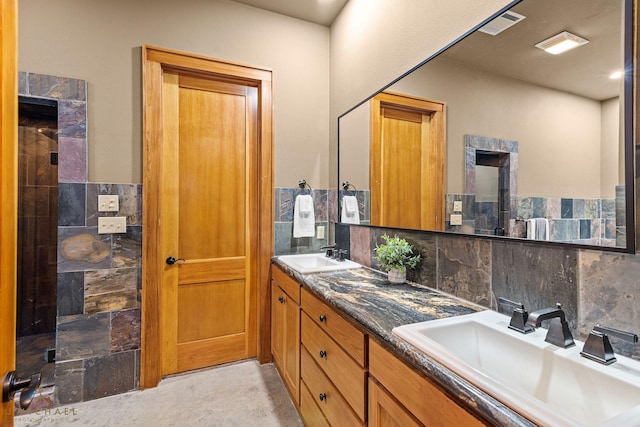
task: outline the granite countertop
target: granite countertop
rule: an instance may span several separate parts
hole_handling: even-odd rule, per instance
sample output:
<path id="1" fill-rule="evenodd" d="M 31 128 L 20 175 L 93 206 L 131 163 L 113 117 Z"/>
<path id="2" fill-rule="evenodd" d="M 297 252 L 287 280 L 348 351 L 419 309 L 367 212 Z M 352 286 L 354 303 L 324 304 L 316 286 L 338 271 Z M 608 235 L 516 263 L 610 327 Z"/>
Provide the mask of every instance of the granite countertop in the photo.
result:
<path id="1" fill-rule="evenodd" d="M 320 273 L 300 274 L 274 257 L 274 263 L 294 276 L 305 288 L 357 322 L 374 337 L 401 358 L 449 391 L 461 401 L 481 414 L 489 421 L 499 426 L 533 426 L 534 424 L 482 391 L 459 377 L 435 361 L 427 357 L 416 348 L 392 334 L 392 329 L 397 326 L 466 314 L 483 310 L 483 307 L 471 303 L 417 284 L 390 285 L 385 274 L 365 267 L 354 269 Z"/>

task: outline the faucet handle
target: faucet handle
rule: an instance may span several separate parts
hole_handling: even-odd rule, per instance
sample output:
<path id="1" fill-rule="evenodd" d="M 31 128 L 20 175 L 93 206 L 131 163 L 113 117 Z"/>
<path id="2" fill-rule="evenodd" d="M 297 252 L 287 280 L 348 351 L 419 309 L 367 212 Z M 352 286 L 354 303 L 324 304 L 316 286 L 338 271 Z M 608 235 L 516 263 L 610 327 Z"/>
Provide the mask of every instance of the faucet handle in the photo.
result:
<path id="1" fill-rule="evenodd" d="M 510 322 L 508 327 L 519 332 L 526 334 L 533 332 L 535 329 L 531 325 L 527 324 L 528 313 L 525 309 L 524 304 L 517 302 L 512 301 L 502 297 L 499 297 L 498 300 L 499 305 L 505 306 L 513 310 Z"/>
<path id="2" fill-rule="evenodd" d="M 636 334 L 598 325 L 595 325 L 588 337 L 580 354 L 582 356 L 602 364 L 609 365 L 617 360 L 610 342 L 608 336 L 609 335 L 634 343 L 638 343 L 638 335 Z"/>

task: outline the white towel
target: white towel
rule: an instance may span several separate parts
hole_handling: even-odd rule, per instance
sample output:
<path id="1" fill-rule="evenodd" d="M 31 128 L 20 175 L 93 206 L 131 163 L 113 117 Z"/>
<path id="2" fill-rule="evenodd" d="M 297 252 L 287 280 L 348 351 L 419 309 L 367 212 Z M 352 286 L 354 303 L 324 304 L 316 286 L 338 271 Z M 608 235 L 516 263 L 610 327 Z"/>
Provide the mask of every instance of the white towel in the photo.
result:
<path id="1" fill-rule="evenodd" d="M 308 237 L 313 237 L 315 234 L 315 221 L 313 199 L 311 195 L 298 195 L 295 200 L 293 224 L 293 238 Z"/>
<path id="2" fill-rule="evenodd" d="M 536 234 L 535 227 L 536 223 L 535 219 L 527 219 L 526 222 L 526 238 L 531 240 L 535 239 Z"/>
<path id="3" fill-rule="evenodd" d="M 527 239 L 536 240 L 549 240 L 549 223 L 548 219 L 544 218 L 532 218 L 526 220 L 526 227 Z"/>
<path id="4" fill-rule="evenodd" d="M 549 241 L 549 223 L 548 219 L 544 218 L 535 218 L 535 236 L 536 240 L 542 240 Z"/>
<path id="5" fill-rule="evenodd" d="M 357 198 L 355 196 L 351 196 L 345 195 L 342 200 L 341 222 L 351 224 L 360 224 L 359 211 Z"/>

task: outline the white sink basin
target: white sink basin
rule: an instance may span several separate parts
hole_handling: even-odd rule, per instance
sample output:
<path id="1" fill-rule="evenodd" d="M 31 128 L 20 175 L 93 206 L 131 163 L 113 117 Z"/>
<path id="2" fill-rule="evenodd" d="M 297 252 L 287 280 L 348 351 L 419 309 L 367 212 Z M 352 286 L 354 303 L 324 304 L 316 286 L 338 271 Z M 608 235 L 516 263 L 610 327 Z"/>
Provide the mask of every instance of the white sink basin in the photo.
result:
<path id="1" fill-rule="evenodd" d="M 324 253 L 318 254 L 308 254 L 286 255 L 279 256 L 278 259 L 291 268 L 301 273 L 305 273 L 324 272 L 360 268 L 361 265 L 349 260 L 340 261 L 326 257 Z"/>
<path id="2" fill-rule="evenodd" d="M 438 362 L 522 415 L 539 425 L 550 426 L 578 425 L 591 426 L 640 426 L 640 362 L 616 354 L 618 361 L 608 367 L 579 356 L 584 344 L 576 340 L 576 346 L 568 349 L 559 348 L 544 341 L 547 330 L 539 328 L 534 332 L 526 335 L 508 329 L 510 317 L 491 311 L 401 326 L 393 329 L 394 334 L 413 345 Z"/>

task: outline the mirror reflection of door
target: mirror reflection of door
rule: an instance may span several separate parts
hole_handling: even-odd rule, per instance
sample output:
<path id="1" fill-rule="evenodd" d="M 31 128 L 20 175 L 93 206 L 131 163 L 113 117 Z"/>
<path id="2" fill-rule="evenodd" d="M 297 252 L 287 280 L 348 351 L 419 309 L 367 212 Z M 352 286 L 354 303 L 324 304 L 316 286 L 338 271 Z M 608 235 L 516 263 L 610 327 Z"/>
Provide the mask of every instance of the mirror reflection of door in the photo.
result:
<path id="1" fill-rule="evenodd" d="M 381 226 L 420 229 L 442 230 L 444 222 L 444 199 L 445 185 L 444 178 L 445 148 L 444 104 L 419 98 L 384 92 L 373 98 L 371 110 L 371 139 L 370 172 L 371 198 L 371 223 Z"/>
<path id="2" fill-rule="evenodd" d="M 54 374 L 54 357 L 57 302 L 57 234 L 58 168 L 57 164 L 58 146 L 58 110 L 56 101 L 20 96 L 19 101 L 18 134 L 18 233 L 16 329 L 16 373 L 19 378 L 29 378 L 33 373 L 42 372 L 41 386 L 53 386 Z"/>

